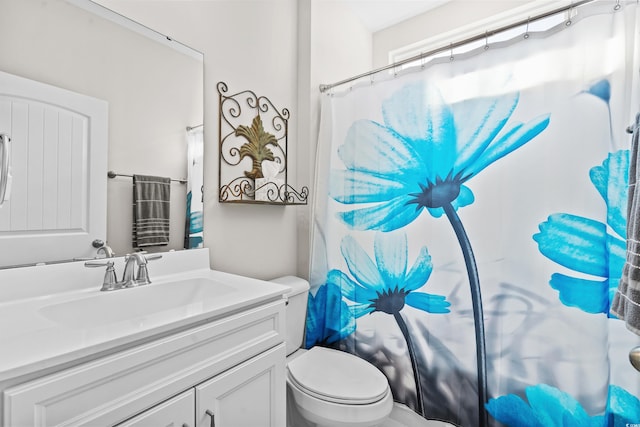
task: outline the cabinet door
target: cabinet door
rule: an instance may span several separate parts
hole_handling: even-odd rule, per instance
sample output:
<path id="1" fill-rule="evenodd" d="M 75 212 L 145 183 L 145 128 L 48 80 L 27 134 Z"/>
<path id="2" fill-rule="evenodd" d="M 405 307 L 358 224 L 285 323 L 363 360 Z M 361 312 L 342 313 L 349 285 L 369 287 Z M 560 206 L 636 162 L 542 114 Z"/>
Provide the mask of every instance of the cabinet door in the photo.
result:
<path id="1" fill-rule="evenodd" d="M 119 427 L 194 427 L 194 412 L 195 391 L 191 389 L 152 408 L 116 426 Z"/>
<path id="2" fill-rule="evenodd" d="M 196 422 L 198 427 L 285 427 L 286 417 L 285 408 L 286 390 L 285 373 L 286 353 L 284 344 L 280 344 L 272 349 L 257 356 L 227 371 L 196 387 Z"/>

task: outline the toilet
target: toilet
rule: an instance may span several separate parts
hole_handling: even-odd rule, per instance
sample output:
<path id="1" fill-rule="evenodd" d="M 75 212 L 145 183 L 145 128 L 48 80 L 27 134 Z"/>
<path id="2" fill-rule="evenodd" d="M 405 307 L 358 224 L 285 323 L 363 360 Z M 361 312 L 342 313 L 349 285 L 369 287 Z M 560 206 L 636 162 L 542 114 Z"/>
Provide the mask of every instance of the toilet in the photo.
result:
<path id="1" fill-rule="evenodd" d="M 387 380 L 380 370 L 365 360 L 348 353 L 318 346 L 307 350 L 302 348 L 304 335 L 309 284 L 306 280 L 292 276 L 284 276 L 271 281 L 291 288 L 287 294 L 286 321 L 286 336 L 287 362 L 286 373 L 287 395 L 287 427 L 372 427 L 379 426 L 387 420 L 393 408 L 393 397 Z"/>

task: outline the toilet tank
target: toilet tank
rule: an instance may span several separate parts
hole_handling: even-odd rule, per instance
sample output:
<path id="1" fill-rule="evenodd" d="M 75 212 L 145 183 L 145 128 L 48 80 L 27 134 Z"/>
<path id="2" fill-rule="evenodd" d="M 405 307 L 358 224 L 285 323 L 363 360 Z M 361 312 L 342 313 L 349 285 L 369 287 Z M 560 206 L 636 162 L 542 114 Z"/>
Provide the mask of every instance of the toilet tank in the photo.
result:
<path id="1" fill-rule="evenodd" d="M 303 346 L 303 342 L 305 330 L 307 306 L 308 295 L 310 286 L 307 280 L 294 276 L 285 276 L 271 280 L 274 282 L 291 288 L 285 295 L 287 299 L 287 304 L 285 312 L 286 320 L 286 335 L 285 339 L 287 356 Z"/>

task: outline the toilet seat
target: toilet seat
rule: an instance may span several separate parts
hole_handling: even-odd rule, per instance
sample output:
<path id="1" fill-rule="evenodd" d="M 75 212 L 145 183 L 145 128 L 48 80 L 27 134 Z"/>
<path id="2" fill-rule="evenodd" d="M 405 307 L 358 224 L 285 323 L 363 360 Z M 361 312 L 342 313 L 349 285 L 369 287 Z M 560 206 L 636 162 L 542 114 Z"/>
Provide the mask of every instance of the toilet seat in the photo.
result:
<path id="1" fill-rule="evenodd" d="M 314 347 L 307 352 L 291 361 L 287 365 L 287 373 L 289 381 L 302 391 L 307 394 L 323 401 L 347 405 L 366 405 L 380 401 L 388 395 L 389 388 L 387 379 L 378 369 L 363 359 L 348 353 L 321 347 Z"/>

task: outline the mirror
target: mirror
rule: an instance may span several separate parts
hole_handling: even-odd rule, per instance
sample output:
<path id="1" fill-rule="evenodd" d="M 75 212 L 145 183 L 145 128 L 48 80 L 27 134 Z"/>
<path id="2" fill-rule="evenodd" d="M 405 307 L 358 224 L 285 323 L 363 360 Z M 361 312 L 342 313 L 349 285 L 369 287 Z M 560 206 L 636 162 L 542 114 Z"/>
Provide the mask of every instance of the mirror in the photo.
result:
<path id="1" fill-rule="evenodd" d="M 169 245 L 144 248 L 150 252 L 184 248 L 188 185 L 182 182 L 191 172 L 191 182 L 202 182 L 201 164 L 192 171 L 188 164 L 188 128 L 193 128 L 190 135 L 202 134 L 203 112 L 203 54 L 89 0 L 0 0 L 0 71 L 105 101 L 108 105 L 107 170 L 101 171 L 106 177 L 108 170 L 116 174 L 106 182 L 106 200 L 106 233 L 94 237 L 105 241 L 118 256 L 132 252 L 133 192 L 132 174 L 171 177 Z M 96 247 L 82 247 L 65 252 L 51 245 L 44 260 L 40 254 L 24 263 L 53 262 L 78 257 L 92 257 L 96 255 Z M 0 229 L 0 253 L 11 251 L 11 245 L 2 239 L 12 232 Z M 36 247 L 41 242 L 36 237 L 47 229 L 29 228 L 28 233 L 33 240 L 30 247 Z M 201 202 L 201 184 L 194 184 L 191 202 Z M 0 267 L 7 267 L 7 261 L 0 258 Z"/>

